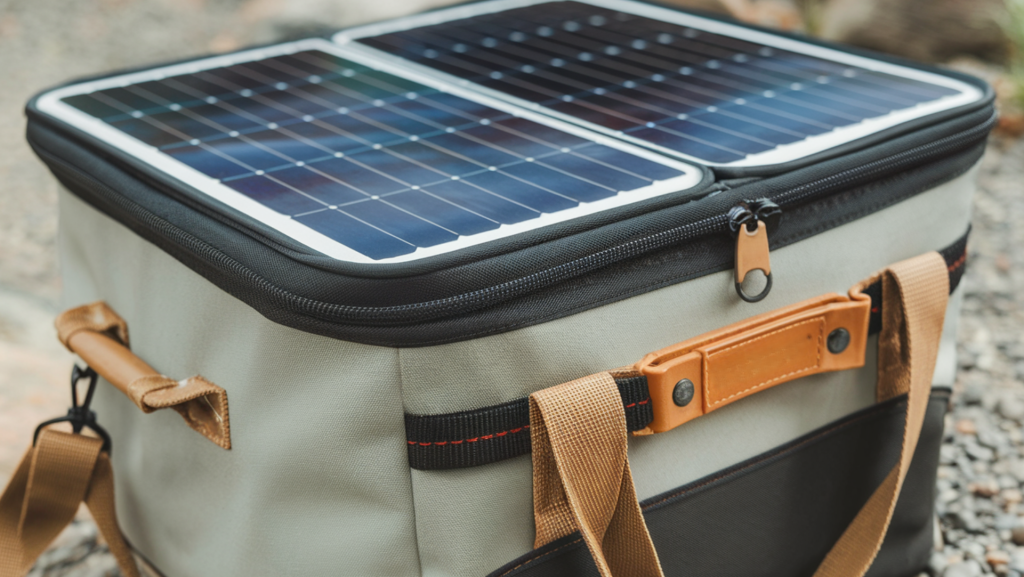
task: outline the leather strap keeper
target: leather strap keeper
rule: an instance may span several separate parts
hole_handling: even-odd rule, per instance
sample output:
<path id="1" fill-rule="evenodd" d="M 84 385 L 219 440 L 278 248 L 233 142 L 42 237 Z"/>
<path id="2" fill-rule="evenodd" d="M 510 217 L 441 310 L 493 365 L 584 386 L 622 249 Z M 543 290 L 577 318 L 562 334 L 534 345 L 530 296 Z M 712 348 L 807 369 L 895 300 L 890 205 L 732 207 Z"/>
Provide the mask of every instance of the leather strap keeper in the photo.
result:
<path id="1" fill-rule="evenodd" d="M 143 412 L 148 413 L 164 408 L 172 408 L 181 415 L 190 427 L 225 449 L 231 449 L 230 428 L 227 394 L 223 389 L 200 376 L 194 376 L 181 381 L 176 381 L 159 373 L 129 349 L 127 339 L 128 331 L 126 322 L 102 301 L 68 310 L 57 317 L 56 324 L 59 339 L 70 350 L 77 354 L 100 375 L 129 397 Z"/>
<path id="2" fill-rule="evenodd" d="M 647 377 L 654 416 L 650 426 L 633 434 L 643 435 L 668 431 L 686 422 L 762 390 L 802 377 L 824 372 L 844 370 L 863 366 L 870 313 L 870 297 L 860 294 L 852 298 L 832 293 L 754 317 L 647 355 L 634 368 Z M 682 407 L 674 401 L 675 387 L 686 379 L 692 383 L 693 398 Z M 832 333 L 838 335 L 832 348 L 827 344 Z"/>

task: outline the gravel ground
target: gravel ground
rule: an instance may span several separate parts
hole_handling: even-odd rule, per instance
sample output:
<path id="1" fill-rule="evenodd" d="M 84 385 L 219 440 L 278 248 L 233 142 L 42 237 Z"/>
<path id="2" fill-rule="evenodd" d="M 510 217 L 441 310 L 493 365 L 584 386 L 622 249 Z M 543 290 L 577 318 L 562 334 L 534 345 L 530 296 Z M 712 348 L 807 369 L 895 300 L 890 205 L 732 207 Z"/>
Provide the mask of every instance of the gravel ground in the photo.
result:
<path id="1" fill-rule="evenodd" d="M 981 188 L 976 198 L 968 268 L 964 283 L 965 299 L 959 337 L 959 375 L 946 424 L 946 435 L 941 454 L 936 505 L 942 537 L 931 562 L 936 573 L 945 577 L 974 577 L 985 574 L 1024 576 L 1024 510 L 1022 490 L 1024 479 L 1024 385 L 1024 293 L 1024 251 L 1024 231 L 1017 224 L 1024 215 L 1024 140 L 1006 142 L 994 141 L 985 159 L 980 178 Z"/>
<path id="2" fill-rule="evenodd" d="M 10 80 L 0 88 L 0 445 L 0 485 L 6 481 L 37 422 L 65 411 L 71 356 L 56 343 L 50 327 L 60 292 L 54 249 L 56 231 L 55 182 L 24 144 L 21 107 L 32 93 L 72 77 L 300 35 L 440 4 L 439 0 L 375 0 L 371 2 L 341 2 L 334 0 L 113 0 L 0 0 L 0 77 Z M 938 484 L 939 541 L 932 561 L 935 576 L 968 577 L 992 574 L 1024 576 L 1024 385 L 1024 234 L 1024 159 L 1024 139 L 996 138 L 984 158 L 974 216 L 969 265 L 964 282 L 965 300 L 959 338 L 959 374 L 947 423 Z M 119 574 L 86 515 L 81 516 L 39 561 L 31 576 L 101 577 Z"/>

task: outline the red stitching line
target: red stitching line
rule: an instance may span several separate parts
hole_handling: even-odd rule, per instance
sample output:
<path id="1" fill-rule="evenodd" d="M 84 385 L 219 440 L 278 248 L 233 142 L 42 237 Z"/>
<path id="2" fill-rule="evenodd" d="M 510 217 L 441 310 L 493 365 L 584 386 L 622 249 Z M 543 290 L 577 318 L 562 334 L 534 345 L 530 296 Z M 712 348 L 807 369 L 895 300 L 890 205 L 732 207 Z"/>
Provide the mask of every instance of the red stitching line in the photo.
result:
<path id="1" fill-rule="evenodd" d="M 432 446 L 459 445 L 463 443 L 468 443 L 477 442 L 481 440 L 488 440 L 497 437 L 503 437 L 509 434 L 514 434 L 530 428 L 529 424 L 524 426 L 506 431 L 472 438 L 455 441 L 433 442 L 428 442 L 406 441 L 410 445 L 425 447 Z M 625 406 L 625 408 L 632 408 L 639 405 L 647 405 L 650 401 L 650 397 L 640 402 L 635 402 Z"/>
<path id="2" fill-rule="evenodd" d="M 503 437 L 511 433 L 514 434 L 530 428 L 529 424 L 524 426 L 506 431 L 472 438 L 455 441 L 435 442 L 426 442 L 406 441 L 410 445 L 416 445 L 425 447 L 430 446 L 444 446 L 448 444 L 457 445 L 467 442 L 468 443 L 477 442 L 480 440 L 488 440 L 497 437 Z"/>
<path id="3" fill-rule="evenodd" d="M 948 266 L 948 271 L 951 272 L 963 265 L 965 263 L 967 256 L 966 249 L 965 252 L 952 264 Z"/>

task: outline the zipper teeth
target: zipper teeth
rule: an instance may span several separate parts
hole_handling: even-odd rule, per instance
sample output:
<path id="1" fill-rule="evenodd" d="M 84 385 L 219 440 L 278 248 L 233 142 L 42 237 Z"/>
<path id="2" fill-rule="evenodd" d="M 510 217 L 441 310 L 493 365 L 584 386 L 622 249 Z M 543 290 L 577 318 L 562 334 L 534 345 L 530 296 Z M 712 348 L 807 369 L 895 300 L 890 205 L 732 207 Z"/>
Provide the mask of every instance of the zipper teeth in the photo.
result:
<path id="1" fill-rule="evenodd" d="M 345 323 L 405 325 L 441 318 L 452 312 L 465 313 L 510 299 L 650 251 L 711 234 L 720 233 L 728 229 L 728 215 L 720 214 L 621 244 L 575 260 L 490 287 L 446 298 L 412 304 L 377 307 L 343 305 L 310 299 L 275 286 L 246 266 L 191 234 L 180 229 L 42 148 L 36 147 L 38 152 L 60 166 L 77 182 L 110 201 L 163 235 L 209 262 L 242 278 L 242 282 L 272 296 L 274 302 L 299 313 Z M 983 124 L 925 145 L 806 184 L 768 198 L 781 205 L 789 206 L 806 201 L 855 179 L 875 174 L 934 155 L 939 155 L 973 140 L 980 140 L 990 129 L 995 116 Z"/>
<path id="2" fill-rule="evenodd" d="M 769 198 L 781 205 L 792 205 L 802 202 L 819 193 L 837 186 L 843 186 L 855 178 L 862 178 L 892 169 L 895 165 L 911 164 L 927 157 L 944 155 L 953 149 L 962 147 L 965 142 L 985 137 L 997 121 L 994 114 L 984 123 L 961 132 L 909 150 L 898 153 L 890 157 L 872 162 L 799 186 Z"/>

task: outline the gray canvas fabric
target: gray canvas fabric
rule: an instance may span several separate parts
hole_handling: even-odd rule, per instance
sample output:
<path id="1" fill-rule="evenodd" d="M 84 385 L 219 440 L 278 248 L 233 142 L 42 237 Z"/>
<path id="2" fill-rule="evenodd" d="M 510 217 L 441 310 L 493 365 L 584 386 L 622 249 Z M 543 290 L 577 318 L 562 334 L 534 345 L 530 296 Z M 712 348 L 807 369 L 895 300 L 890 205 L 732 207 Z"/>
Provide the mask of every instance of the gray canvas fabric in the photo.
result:
<path id="1" fill-rule="evenodd" d="M 101 386 L 95 404 L 99 420 L 112 434 L 118 510 L 128 540 L 169 577 L 334 575 L 399 576 L 419 574 L 419 568 L 396 351 L 319 337 L 274 324 L 122 226 L 66 192 L 61 194 L 61 254 L 67 306 L 103 299 L 128 321 L 133 350 L 158 370 L 177 379 L 199 373 L 228 390 L 233 448 L 226 452 L 187 427 L 176 412 L 160 411 L 146 415 L 111 386 Z"/>
<path id="2" fill-rule="evenodd" d="M 67 192 L 61 194 L 61 251 L 67 306 L 104 299 L 129 322 L 134 351 L 159 370 L 178 378 L 200 373 L 229 391 L 234 449 L 224 451 L 189 429 L 169 410 L 146 415 L 110 387 L 103 387 L 96 402 L 100 420 L 113 434 L 119 512 L 128 539 L 169 577 L 212 575 L 481 575 L 532 549 L 533 536 L 530 456 L 472 469 L 444 471 L 409 471 L 402 414 L 452 412 L 504 402 L 559 383 L 635 361 L 648 352 L 759 313 L 832 291 L 841 292 L 884 265 L 953 243 L 969 225 L 973 171 L 924 194 L 771 254 L 776 288 L 766 300 L 754 305 L 740 302 L 733 293 L 731 272 L 722 272 L 536 326 L 460 343 L 411 350 L 359 345 L 308 334 L 273 323 Z M 759 393 L 665 434 L 630 440 L 630 457 L 639 498 L 650 497 L 769 449 L 873 402 L 874 368 L 806 378 Z M 936 384 L 952 383 L 955 320 L 948 321 Z M 953 298 L 949 318 L 955 319 L 960 300 Z"/>

